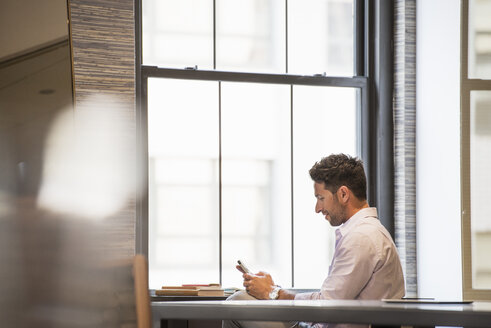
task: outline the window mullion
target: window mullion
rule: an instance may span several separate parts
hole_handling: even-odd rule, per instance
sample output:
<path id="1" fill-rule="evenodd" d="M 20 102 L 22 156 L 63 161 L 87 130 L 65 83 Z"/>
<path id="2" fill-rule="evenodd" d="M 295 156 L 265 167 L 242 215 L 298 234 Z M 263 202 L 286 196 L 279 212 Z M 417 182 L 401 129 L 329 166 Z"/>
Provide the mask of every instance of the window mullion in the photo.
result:
<path id="1" fill-rule="evenodd" d="M 218 135 L 219 141 L 218 139 L 219 144 L 218 155 L 218 171 L 219 187 L 218 185 L 219 191 L 219 205 L 218 203 L 219 209 L 219 282 L 222 286 L 223 270 L 223 256 L 222 247 L 223 243 L 222 236 L 223 238 L 222 227 L 222 123 L 221 90 L 221 83 L 219 80 L 218 85 L 218 127 L 219 131 Z"/>

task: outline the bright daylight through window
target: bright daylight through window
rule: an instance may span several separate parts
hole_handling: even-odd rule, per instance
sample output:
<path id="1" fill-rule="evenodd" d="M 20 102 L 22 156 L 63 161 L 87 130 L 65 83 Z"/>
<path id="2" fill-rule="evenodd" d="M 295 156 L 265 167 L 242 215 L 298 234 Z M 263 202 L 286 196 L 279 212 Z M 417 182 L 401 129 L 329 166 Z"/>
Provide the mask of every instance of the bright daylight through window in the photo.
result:
<path id="1" fill-rule="evenodd" d="M 486 0 L 472 0 L 464 3 L 464 5 L 468 4 L 468 37 L 467 61 L 462 64 L 467 66 L 468 75 L 463 78 L 463 115 L 466 126 L 463 135 L 463 148 L 468 152 L 468 156 L 465 160 L 470 162 L 464 177 L 463 197 L 465 201 L 464 215 L 470 215 L 470 222 L 464 216 L 464 241 L 470 241 L 470 247 L 465 248 L 465 253 L 470 250 L 471 254 L 464 254 L 472 261 L 465 269 L 465 292 L 470 293 L 470 297 L 477 297 L 488 300 L 491 287 L 491 263 L 489 259 L 489 253 L 491 249 L 491 222 L 489 218 L 488 202 L 491 196 L 491 176 L 488 169 L 491 165 L 491 150 L 489 146 L 491 142 L 491 25 L 491 2 Z M 483 290 L 487 290 L 487 294 L 483 294 Z M 480 295 L 488 295 L 486 298 Z"/>
<path id="2" fill-rule="evenodd" d="M 254 270 L 265 270 L 272 274 L 279 285 L 318 288 L 325 277 L 334 245 L 333 228 L 319 215 L 314 212 L 315 198 L 308 170 L 321 157 L 340 152 L 359 156 L 359 136 L 360 88 L 348 85 L 309 85 L 278 83 L 263 78 L 271 73 L 278 75 L 307 75 L 336 76 L 351 80 L 354 74 L 354 1 L 344 0 L 250 0 L 190 0 L 172 1 L 142 0 L 142 51 L 143 65 L 168 69 L 159 76 L 147 76 L 145 94 L 147 98 L 146 119 L 148 138 L 148 227 L 149 277 L 150 288 L 176 284 L 221 282 L 223 286 L 241 287 L 241 275 L 235 268 L 235 260 L 242 259 Z M 212 73 L 205 78 L 193 78 L 200 70 L 231 72 L 230 80 L 214 79 Z M 315 257 L 323 266 L 312 272 L 309 264 Z M 254 81 L 243 81 L 244 73 L 254 74 Z M 189 79 L 172 72 L 178 70 L 191 74 Z"/>

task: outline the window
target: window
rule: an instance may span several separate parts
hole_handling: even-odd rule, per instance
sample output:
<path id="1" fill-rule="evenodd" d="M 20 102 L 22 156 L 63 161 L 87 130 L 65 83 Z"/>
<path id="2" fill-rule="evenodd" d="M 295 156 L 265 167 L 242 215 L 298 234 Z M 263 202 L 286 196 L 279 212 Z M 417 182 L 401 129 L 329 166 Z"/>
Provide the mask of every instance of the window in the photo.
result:
<path id="1" fill-rule="evenodd" d="M 148 181 L 148 194 L 140 206 L 142 219 L 143 249 L 148 245 L 150 288 L 173 284 L 218 282 L 225 286 L 241 286 L 241 277 L 235 269 L 235 260 L 242 259 L 254 270 L 267 270 L 280 285 L 318 288 L 325 277 L 334 246 L 333 228 L 314 212 L 315 199 L 308 169 L 324 155 L 341 152 L 361 156 L 366 143 L 363 118 L 368 117 L 368 81 L 363 68 L 353 64 L 363 62 L 367 55 L 364 38 L 355 36 L 365 30 L 363 2 L 348 0 L 319 0 L 306 2 L 298 0 L 212 1 L 191 0 L 175 1 L 142 0 L 142 44 L 140 133 L 143 147 L 142 157 L 144 181 Z M 315 255 L 326 266 L 312 272 L 310 263 Z"/>
<path id="2" fill-rule="evenodd" d="M 463 17 L 462 78 L 461 94 L 462 100 L 462 159 L 463 239 L 464 247 L 463 252 L 464 298 L 473 299 L 488 299 L 491 294 L 491 265 L 488 259 L 488 255 L 491 248 L 491 227 L 487 207 L 487 202 L 491 196 L 489 168 L 491 165 L 491 24 L 488 19 L 491 14 L 491 2 L 482 0 L 472 0 L 462 2 Z"/>

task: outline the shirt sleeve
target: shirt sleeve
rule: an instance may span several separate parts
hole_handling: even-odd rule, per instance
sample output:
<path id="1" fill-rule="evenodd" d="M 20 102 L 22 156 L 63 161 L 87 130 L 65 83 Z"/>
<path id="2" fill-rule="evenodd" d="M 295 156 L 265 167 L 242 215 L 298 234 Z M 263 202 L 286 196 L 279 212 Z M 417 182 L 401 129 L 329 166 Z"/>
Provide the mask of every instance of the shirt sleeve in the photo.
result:
<path id="1" fill-rule="evenodd" d="M 320 292 L 306 293 L 297 294 L 294 299 L 355 299 L 367 284 L 376 268 L 379 261 L 380 257 L 375 245 L 367 235 L 359 233 L 353 232 L 348 239 L 344 240 L 335 253 L 331 266 L 329 275 L 324 281 Z"/>
<path id="2" fill-rule="evenodd" d="M 317 292 L 313 292 L 311 293 L 297 293 L 294 298 L 296 300 L 303 300 L 316 299 L 316 298 L 312 296 L 315 294 L 320 294 Z"/>

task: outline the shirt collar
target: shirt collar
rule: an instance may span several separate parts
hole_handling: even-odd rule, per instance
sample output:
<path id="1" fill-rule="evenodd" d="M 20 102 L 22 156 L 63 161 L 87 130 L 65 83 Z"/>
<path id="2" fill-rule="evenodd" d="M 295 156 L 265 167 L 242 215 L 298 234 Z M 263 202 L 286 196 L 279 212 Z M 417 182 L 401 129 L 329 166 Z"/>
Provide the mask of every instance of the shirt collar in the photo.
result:
<path id="1" fill-rule="evenodd" d="M 344 223 L 337 229 L 336 230 L 336 236 L 339 237 L 346 235 L 352 228 L 356 226 L 356 223 L 360 221 L 362 219 L 368 217 L 378 218 L 377 211 L 378 210 L 374 207 L 369 207 L 361 209 L 357 212 Z"/>

